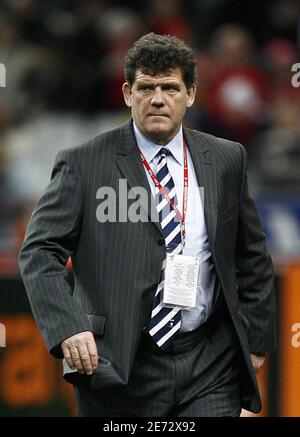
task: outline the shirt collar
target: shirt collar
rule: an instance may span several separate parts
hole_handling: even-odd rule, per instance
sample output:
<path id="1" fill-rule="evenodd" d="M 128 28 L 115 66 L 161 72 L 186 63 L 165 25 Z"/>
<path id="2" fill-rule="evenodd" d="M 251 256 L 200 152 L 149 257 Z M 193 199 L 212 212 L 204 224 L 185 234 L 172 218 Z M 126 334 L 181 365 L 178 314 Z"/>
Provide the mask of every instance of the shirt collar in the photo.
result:
<path id="1" fill-rule="evenodd" d="M 133 126 L 138 146 L 144 155 L 149 164 L 157 154 L 162 146 L 158 144 L 154 143 L 143 135 L 134 122 L 133 121 Z M 179 131 L 173 139 L 167 144 L 163 146 L 169 150 L 172 155 L 180 165 L 183 165 L 183 138 L 182 125 Z"/>

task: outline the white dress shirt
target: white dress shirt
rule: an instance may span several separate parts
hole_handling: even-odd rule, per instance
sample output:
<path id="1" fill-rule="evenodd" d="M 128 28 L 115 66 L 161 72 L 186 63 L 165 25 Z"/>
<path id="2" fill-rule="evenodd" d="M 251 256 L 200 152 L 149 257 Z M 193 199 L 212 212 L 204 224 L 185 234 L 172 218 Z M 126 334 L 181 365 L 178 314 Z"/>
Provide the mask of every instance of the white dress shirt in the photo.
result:
<path id="1" fill-rule="evenodd" d="M 204 212 L 200 192 L 191 156 L 187 147 L 188 169 L 188 192 L 185 228 L 186 232 L 185 244 L 183 250 L 184 255 L 200 256 L 200 268 L 199 272 L 198 285 L 195 308 L 191 310 L 182 310 L 181 331 L 186 332 L 194 330 L 205 322 L 211 313 L 214 304 L 217 297 L 217 283 L 216 276 L 209 245 L 204 216 Z M 184 168 L 183 157 L 183 137 L 182 126 L 176 136 L 167 144 L 163 146 L 153 143 L 143 135 L 134 123 L 134 130 L 138 146 L 144 155 L 155 175 L 159 158 L 157 155 L 162 146 L 166 148 L 171 152 L 167 157 L 167 163 L 169 171 L 174 181 L 178 203 L 177 207 L 182 214 L 183 207 L 183 172 Z M 145 167 L 146 174 L 154 197 L 155 199 L 155 185 L 148 172 Z"/>

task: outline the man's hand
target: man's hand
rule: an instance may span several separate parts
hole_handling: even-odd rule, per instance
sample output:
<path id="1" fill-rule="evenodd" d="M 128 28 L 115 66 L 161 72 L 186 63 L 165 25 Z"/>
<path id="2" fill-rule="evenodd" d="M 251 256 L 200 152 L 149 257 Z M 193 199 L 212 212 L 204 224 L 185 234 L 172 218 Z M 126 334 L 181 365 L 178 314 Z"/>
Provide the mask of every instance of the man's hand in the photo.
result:
<path id="1" fill-rule="evenodd" d="M 81 374 L 85 373 L 91 375 L 93 370 L 97 369 L 98 363 L 98 356 L 97 347 L 94 338 L 93 333 L 89 331 L 85 331 L 77 334 L 63 341 L 61 345 L 64 356 L 70 368 L 74 369 L 76 368 Z"/>
<path id="2" fill-rule="evenodd" d="M 258 373 L 261 368 L 262 368 L 265 361 L 265 356 L 259 356 L 252 353 L 250 355 L 252 364 L 254 369 L 255 373 Z"/>

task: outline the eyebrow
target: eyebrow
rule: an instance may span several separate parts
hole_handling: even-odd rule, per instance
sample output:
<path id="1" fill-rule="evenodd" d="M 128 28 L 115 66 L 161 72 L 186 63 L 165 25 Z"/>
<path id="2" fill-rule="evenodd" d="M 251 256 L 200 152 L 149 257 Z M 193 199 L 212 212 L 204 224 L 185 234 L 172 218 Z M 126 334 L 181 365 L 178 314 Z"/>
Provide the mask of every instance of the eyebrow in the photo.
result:
<path id="1" fill-rule="evenodd" d="M 146 79 L 137 79 L 136 81 L 136 85 L 139 86 L 145 85 L 156 86 L 156 84 L 151 81 L 150 81 Z M 163 87 L 166 86 L 174 86 L 179 87 L 180 85 L 181 84 L 173 80 L 169 80 L 171 81 L 162 82 L 161 84 L 158 84 Z"/>

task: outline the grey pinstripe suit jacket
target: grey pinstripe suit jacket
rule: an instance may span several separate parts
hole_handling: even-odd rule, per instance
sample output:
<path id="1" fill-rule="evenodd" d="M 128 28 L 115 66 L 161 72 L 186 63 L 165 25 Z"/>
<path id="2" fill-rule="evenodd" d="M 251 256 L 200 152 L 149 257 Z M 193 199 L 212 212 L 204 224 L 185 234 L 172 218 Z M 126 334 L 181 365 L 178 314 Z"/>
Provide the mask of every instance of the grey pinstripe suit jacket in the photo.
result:
<path id="1" fill-rule="evenodd" d="M 96 211 L 99 201 L 95 194 L 100 187 L 111 186 L 118 192 L 119 179 L 127 179 L 128 187 L 141 186 L 146 188 L 151 202 L 151 192 L 138 151 L 131 121 L 120 127 L 100 135 L 83 145 L 62 151 L 57 156 L 49 185 L 32 214 L 20 254 L 19 265 L 35 318 L 49 350 L 57 357 L 62 357 L 59 345 L 65 339 L 81 331 L 93 330 L 97 342 L 101 367 L 94 377 L 94 385 L 127 384 L 144 325 L 148 323 L 153 297 L 159 281 L 164 249 L 157 241 L 163 237 L 159 222 L 113 222 L 100 223 L 96 218 Z M 275 303 L 272 262 L 266 250 L 264 237 L 254 204 L 248 193 L 246 173 L 246 154 L 242 145 L 189 129 L 183 130 L 194 163 L 199 185 L 204 188 L 204 210 L 210 246 L 216 270 L 230 314 L 240 342 L 243 360 L 242 406 L 255 412 L 261 407 L 255 378 L 248 352 L 263 352 L 275 349 Z M 71 255 L 75 279 L 74 291 L 68 284 L 66 262 Z"/>

